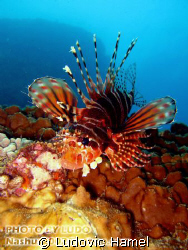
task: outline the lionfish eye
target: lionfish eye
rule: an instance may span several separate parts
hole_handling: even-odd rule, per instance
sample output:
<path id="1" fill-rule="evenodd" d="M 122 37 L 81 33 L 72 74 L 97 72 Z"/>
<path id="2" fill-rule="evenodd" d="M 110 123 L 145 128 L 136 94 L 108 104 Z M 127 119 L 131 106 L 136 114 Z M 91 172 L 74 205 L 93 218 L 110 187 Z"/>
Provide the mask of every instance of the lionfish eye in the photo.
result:
<path id="1" fill-rule="evenodd" d="M 89 142 L 89 139 L 87 138 L 83 138 L 82 143 L 85 147 L 86 144 L 87 146 Z"/>

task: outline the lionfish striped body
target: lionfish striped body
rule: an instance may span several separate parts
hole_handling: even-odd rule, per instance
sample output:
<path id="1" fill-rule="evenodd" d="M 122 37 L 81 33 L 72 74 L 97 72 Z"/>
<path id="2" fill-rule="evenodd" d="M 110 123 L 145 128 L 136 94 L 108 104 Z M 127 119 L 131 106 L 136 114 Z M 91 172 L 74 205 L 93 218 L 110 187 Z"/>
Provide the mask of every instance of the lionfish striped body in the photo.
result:
<path id="1" fill-rule="evenodd" d="M 141 149 L 148 148 L 139 139 L 147 137 L 145 131 L 173 121 L 176 111 L 176 105 L 174 100 L 170 97 L 166 97 L 159 99 L 144 106 L 144 102 L 136 101 L 135 86 L 135 78 L 132 79 L 132 89 L 128 92 L 125 85 L 117 84 L 118 75 L 125 61 L 138 39 L 132 41 L 119 67 L 115 65 L 120 36 L 119 32 L 115 47 L 106 76 L 105 81 L 102 81 L 98 65 L 96 39 L 94 34 L 94 40 L 96 63 L 96 77 L 97 81 L 95 84 L 88 71 L 84 57 L 80 46 L 78 42 L 76 44 L 86 73 L 87 79 L 85 76 L 79 59 L 75 47 L 71 47 L 71 51 L 75 57 L 83 79 L 89 98 L 87 98 L 79 88 L 71 70 L 67 65 L 64 70 L 68 73 L 76 87 L 79 94 L 85 104 L 85 108 L 77 108 L 77 98 L 73 91 L 64 80 L 48 77 L 37 79 L 29 86 L 29 94 L 35 104 L 49 114 L 61 120 L 65 119 L 69 122 L 71 130 L 66 130 L 66 132 L 61 132 L 54 140 L 58 145 L 62 145 L 62 140 L 65 145 L 61 147 L 63 160 L 65 164 L 64 168 L 79 168 L 90 165 L 95 166 L 94 162 L 100 162 L 100 154 L 106 154 L 115 170 L 125 170 L 129 167 L 141 167 L 149 161 L 149 157 Z M 143 107 L 129 118 L 127 118 L 133 104 Z M 74 133 L 70 132 L 73 128 Z"/>

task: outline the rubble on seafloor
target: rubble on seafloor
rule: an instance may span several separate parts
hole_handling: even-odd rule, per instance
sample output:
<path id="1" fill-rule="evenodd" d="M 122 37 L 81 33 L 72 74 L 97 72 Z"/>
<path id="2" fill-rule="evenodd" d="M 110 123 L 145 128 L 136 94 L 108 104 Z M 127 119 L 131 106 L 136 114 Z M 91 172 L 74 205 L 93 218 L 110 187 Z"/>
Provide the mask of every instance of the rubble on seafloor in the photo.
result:
<path id="1" fill-rule="evenodd" d="M 80 169 L 74 171 L 68 170 L 64 170 L 62 175 L 51 175 L 47 181 L 44 177 L 44 182 L 37 190 L 32 189 L 18 195 L 13 192 L 9 192 L 8 195 L 0 198 L 0 246 L 4 244 L 5 239 L 7 236 L 2 229 L 9 225 L 40 225 L 43 227 L 47 225 L 52 225 L 87 226 L 91 229 L 88 234 L 79 234 L 80 239 L 88 237 L 109 239 L 111 237 L 138 239 L 145 239 L 149 235 L 149 246 L 143 249 L 161 250 L 188 249 L 188 185 L 187 181 L 188 171 L 188 127 L 183 124 L 174 123 L 171 127 L 171 131 L 167 130 L 161 132 L 157 130 L 150 130 L 151 137 L 144 139 L 147 145 L 154 147 L 150 150 L 151 158 L 151 163 L 142 168 L 131 168 L 124 172 L 118 172 L 111 168 L 110 164 L 107 158 L 103 157 L 103 162 L 95 169 L 91 169 L 90 173 L 85 177 L 82 176 L 82 170 Z M 14 190 L 20 182 L 19 176 L 7 177 L 3 172 L 0 176 L 0 194 L 7 190 Z M 13 125 L 7 127 L 4 123 L 4 131 L 0 131 L 6 134 L 11 144 L 11 138 L 14 134 L 16 144 L 16 137 L 18 129 L 12 131 Z M 15 112 L 5 109 L 9 122 L 12 115 L 20 113 L 20 109 Z M 133 247 L 113 247 L 113 249 L 142 249 L 135 246 Z M 28 234 L 29 238 L 45 236 L 43 235 Z M 48 237 L 61 237 L 63 236 L 51 233 Z M 3 246 L 5 250 L 13 249 L 9 246 Z M 11 130 L 13 134 L 5 132 L 7 128 Z M 23 131 L 27 131 L 28 124 L 25 128 L 19 128 Z M 29 246 L 24 246 L 24 250 L 30 250 Z M 103 249 L 112 249 L 112 248 L 106 245 Z M 50 119 L 42 116 L 42 119 L 47 119 L 53 124 Z M 32 121 L 34 114 L 28 118 Z M 26 237 L 22 234 L 15 237 Z M 68 237 L 76 237 L 74 233 Z M 53 245 L 48 249 L 56 249 Z M 34 122 L 40 120 L 40 115 Z M 39 113 L 36 108 L 31 109 Z M 31 136 L 25 137 L 32 140 Z M 39 246 L 34 249 L 41 249 Z M 3 187 L 3 177 L 5 185 Z M 91 249 L 101 249 L 97 247 Z M 13 236 L 10 232 L 9 237 Z M 0 118 L 0 125 L 2 121 Z"/>

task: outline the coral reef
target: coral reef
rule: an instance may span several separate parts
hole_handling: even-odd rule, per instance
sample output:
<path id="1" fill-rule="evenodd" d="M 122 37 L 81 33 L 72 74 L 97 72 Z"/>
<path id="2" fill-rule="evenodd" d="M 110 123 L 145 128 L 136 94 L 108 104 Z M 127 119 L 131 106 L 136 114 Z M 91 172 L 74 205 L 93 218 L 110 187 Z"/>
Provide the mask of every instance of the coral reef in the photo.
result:
<path id="1" fill-rule="evenodd" d="M 173 133 L 167 130 L 160 132 L 157 130 L 150 130 L 151 137 L 141 140 L 147 142 L 148 146 L 154 146 L 150 151 L 151 157 L 151 162 L 145 168 L 131 168 L 124 172 L 118 172 L 112 169 L 108 160 L 104 157 L 102 162 L 85 177 L 82 176 L 82 169 L 78 169 L 74 171 L 58 169 L 58 159 L 52 157 L 55 152 L 48 143 L 31 143 L 28 147 L 30 152 L 39 152 L 34 155 L 29 155 L 28 159 L 39 163 L 34 166 L 28 166 L 25 177 L 23 174 L 23 170 L 18 157 L 18 164 L 13 166 L 9 163 L 4 172 L 0 176 L 0 191 L 1 195 L 0 204 L 1 211 L 0 215 L 0 219 L 2 227 L 8 224 L 4 217 L 8 218 L 9 224 L 22 225 L 24 220 L 27 225 L 45 220 L 44 226 L 52 221 L 57 225 L 62 225 L 66 222 L 70 224 L 79 217 L 79 213 L 89 220 L 86 222 L 93 227 L 92 237 L 107 238 L 108 240 L 110 236 L 116 237 L 145 238 L 149 235 L 150 245 L 148 249 L 187 249 L 188 241 L 188 190 L 187 186 L 188 160 L 188 133 L 184 125 L 184 132 L 181 131 L 182 124 L 176 124 L 173 129 Z M 60 210 L 63 214 L 62 224 L 58 224 L 59 222 Z M 2 232 L 0 240 L 3 242 L 5 236 Z M 19 214 L 16 221 L 13 220 L 15 214 Z M 45 153 L 46 157 L 35 160 Z M 30 179 L 29 183 L 26 177 Z M 19 154 L 21 156 L 22 149 Z M 6 139 L 4 142 L 6 146 Z M 6 250 L 10 249 L 5 247 Z"/>
<path id="2" fill-rule="evenodd" d="M 5 165 L 6 162 L 15 157 L 18 151 L 24 146 L 30 143 L 32 141 L 25 138 L 10 138 L 10 139 L 5 135 L 7 134 L 0 133 L 0 157 L 1 161 L 0 166 L 3 165 L 1 166 Z"/>
<path id="3" fill-rule="evenodd" d="M 22 109 L 17 106 L 11 106 L 3 109 L 1 106 L 0 111 L 0 131 L 1 133 L 5 133 L 8 137 L 21 137 L 34 140 L 38 140 L 39 139 L 44 140 L 48 140 L 52 138 L 56 135 L 56 131 L 57 131 L 62 127 L 64 123 L 59 121 L 55 118 L 51 119 L 45 115 L 45 114 L 42 109 L 37 108 L 32 106 L 33 107 L 27 107 L 23 109 Z"/>

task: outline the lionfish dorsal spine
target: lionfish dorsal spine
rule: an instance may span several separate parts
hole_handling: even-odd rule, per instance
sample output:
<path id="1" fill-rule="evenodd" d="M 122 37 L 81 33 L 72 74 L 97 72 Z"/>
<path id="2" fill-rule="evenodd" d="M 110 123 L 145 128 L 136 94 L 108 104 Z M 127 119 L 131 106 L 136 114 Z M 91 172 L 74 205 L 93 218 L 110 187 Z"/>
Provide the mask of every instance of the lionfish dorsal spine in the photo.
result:
<path id="1" fill-rule="evenodd" d="M 121 33 L 119 31 L 118 36 L 116 42 L 116 44 L 114 50 L 114 51 L 111 58 L 109 67 L 108 68 L 104 84 L 105 94 L 107 94 L 111 92 L 114 87 L 114 83 L 113 81 L 114 79 L 113 74 L 114 76 L 114 71 L 116 60 L 118 48 L 120 37 Z"/>
<path id="2" fill-rule="evenodd" d="M 117 75 L 119 71 L 123 65 L 128 56 L 135 45 L 137 41 L 137 37 L 135 40 L 133 39 L 129 47 L 128 48 L 126 53 L 120 64 L 120 65 L 117 69 L 113 77 L 115 78 Z"/>
<path id="3" fill-rule="evenodd" d="M 71 48 L 70 52 L 72 52 L 76 59 L 76 61 L 80 70 L 81 75 L 86 88 L 89 95 L 90 97 L 90 93 L 91 91 L 86 80 L 82 69 L 81 64 L 78 57 L 76 50 L 74 46 L 71 46 Z"/>
<path id="4" fill-rule="evenodd" d="M 110 64 L 107 71 L 105 82 L 106 83 L 108 79 L 107 79 L 111 73 L 112 72 L 114 71 L 116 58 L 117 57 L 117 53 L 120 37 L 121 33 L 119 31 L 116 43 L 113 54 L 112 53 L 112 57 L 110 61 Z M 113 68 L 112 66 L 113 63 Z"/>
<path id="5" fill-rule="evenodd" d="M 88 81 L 93 92 L 95 91 L 96 86 L 91 77 L 87 68 L 85 60 L 83 54 L 81 47 L 78 41 L 76 43 L 79 53 L 80 51 L 80 57 L 81 55 L 82 62 L 84 66 L 88 80 Z"/>
<path id="6" fill-rule="evenodd" d="M 99 67 L 97 55 L 97 45 L 96 40 L 96 36 L 94 33 L 93 38 L 93 39 L 95 50 L 95 56 L 96 68 L 96 72 L 97 88 L 100 93 L 104 92 L 103 91 L 104 86 L 103 84 L 101 76 L 99 69 Z"/>
<path id="7" fill-rule="evenodd" d="M 87 97 L 86 97 L 78 86 L 76 80 L 73 75 L 71 69 L 66 65 L 63 69 L 67 74 L 68 72 L 68 74 L 71 78 L 76 87 L 78 93 L 81 97 L 84 103 L 87 104 L 88 100 L 89 101 Z"/>
<path id="8" fill-rule="evenodd" d="M 97 85 L 94 83 L 88 71 L 85 60 L 83 54 L 82 50 L 78 41 L 76 43 L 78 50 L 80 53 L 81 58 L 86 72 L 89 85 L 88 84 L 85 78 L 84 73 L 75 48 L 72 45 L 70 52 L 72 52 L 76 59 L 76 61 L 80 70 L 85 86 L 89 96 L 92 100 L 96 100 L 100 97 L 103 92 L 103 83 L 100 74 L 98 66 L 97 55 L 96 38 L 94 41 L 96 57 L 96 63 L 97 81 Z M 91 101 L 86 98 L 78 87 L 75 79 L 72 74 L 71 70 L 66 65 L 65 71 L 67 72 L 73 81 L 76 86 L 77 90 L 86 106 L 87 106 L 92 103 L 91 102 Z M 66 70 L 67 67 L 68 70 Z"/>

